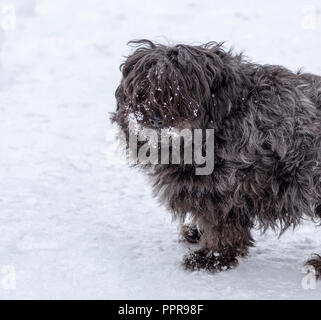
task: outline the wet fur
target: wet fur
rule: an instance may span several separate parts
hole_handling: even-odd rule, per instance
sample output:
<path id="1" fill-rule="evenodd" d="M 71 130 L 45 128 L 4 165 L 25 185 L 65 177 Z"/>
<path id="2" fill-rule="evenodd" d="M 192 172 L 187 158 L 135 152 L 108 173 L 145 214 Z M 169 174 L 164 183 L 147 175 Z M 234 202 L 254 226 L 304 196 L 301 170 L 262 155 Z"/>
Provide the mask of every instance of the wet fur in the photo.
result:
<path id="1" fill-rule="evenodd" d="M 202 232 L 200 239 L 200 249 L 184 258 L 184 266 L 189 269 L 224 270 L 236 265 L 238 256 L 245 256 L 254 242 L 250 230 L 256 223 L 263 231 L 269 228 L 278 229 L 281 233 L 291 226 L 300 224 L 304 216 L 317 220 L 321 214 L 321 77 L 300 72 L 294 73 L 281 66 L 273 65 L 260 65 L 250 62 L 242 56 L 223 50 L 222 44 L 212 43 L 198 46 L 182 45 L 166 46 L 146 40 L 132 42 L 139 47 L 129 56 L 121 67 L 123 77 L 116 91 L 117 109 L 111 118 L 128 135 L 128 114 L 134 114 L 141 126 L 148 127 L 148 119 L 155 114 L 165 119 L 165 127 L 215 128 L 215 168 L 212 175 L 196 177 L 194 165 L 165 165 L 141 166 L 153 179 L 154 192 L 173 214 L 183 222 L 188 212 Z M 320 272 L 321 258 L 318 263 L 312 260 Z"/>

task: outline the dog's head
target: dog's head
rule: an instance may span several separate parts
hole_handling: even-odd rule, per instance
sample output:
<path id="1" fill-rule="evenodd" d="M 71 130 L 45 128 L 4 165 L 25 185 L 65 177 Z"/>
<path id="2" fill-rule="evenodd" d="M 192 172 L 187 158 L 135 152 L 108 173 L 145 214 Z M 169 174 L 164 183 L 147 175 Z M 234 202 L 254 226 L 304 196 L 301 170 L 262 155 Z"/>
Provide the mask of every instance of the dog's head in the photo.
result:
<path id="1" fill-rule="evenodd" d="M 220 120 L 228 110 L 230 102 L 224 90 L 229 80 L 229 71 L 226 67 L 226 59 L 230 56 L 222 50 L 221 44 L 211 43 L 199 46 L 183 45 L 167 46 L 154 43 L 148 40 L 130 41 L 130 43 L 138 46 L 132 55 L 128 56 L 126 60 L 121 66 L 123 78 L 116 91 L 117 110 L 112 116 L 112 121 L 116 122 L 125 132 L 129 125 L 135 125 L 138 131 L 142 128 L 160 129 L 173 128 L 181 130 L 186 128 L 191 129 L 199 128 L 203 129 Z"/>

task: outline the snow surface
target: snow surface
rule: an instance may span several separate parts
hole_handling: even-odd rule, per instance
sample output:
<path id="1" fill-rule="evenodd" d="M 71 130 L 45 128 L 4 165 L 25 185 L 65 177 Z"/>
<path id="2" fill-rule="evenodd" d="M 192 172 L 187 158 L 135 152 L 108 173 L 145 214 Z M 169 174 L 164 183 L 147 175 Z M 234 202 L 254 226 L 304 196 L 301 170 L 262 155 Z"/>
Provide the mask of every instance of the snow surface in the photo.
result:
<path id="1" fill-rule="evenodd" d="M 321 230 L 308 222 L 294 232 L 288 231 L 280 239 L 272 232 L 262 235 L 255 231 L 256 246 L 235 270 L 213 275 L 202 272 L 187 273 L 180 267 L 181 257 L 193 247 L 179 241 L 176 223 L 172 223 L 170 214 L 152 197 L 150 187 L 141 173 L 127 167 L 115 153 L 115 131 L 109 122 L 108 113 L 115 108 L 114 91 L 120 79 L 119 65 L 130 51 L 125 42 L 135 38 L 148 38 L 164 42 L 186 42 L 227 41 L 226 47 L 234 46 L 237 51 L 244 50 L 251 59 L 260 63 L 282 64 L 294 70 L 303 67 L 308 71 L 321 74 L 321 5 L 319 0 L 295 0 L 271 1 L 255 0 L 203 1 L 189 0 L 185 1 L 81 0 L 0 0 L 0 42 L 1 46 L 0 109 L 0 298 L 81 299 L 280 299 L 316 299 L 321 297 L 321 281 L 314 290 L 303 290 L 301 283 L 304 276 L 300 267 L 312 252 L 321 252 Z M 6 287 L 6 266 L 13 268 L 15 276 L 15 289 Z M 15 8 L 16 26 L 6 23 L 8 9 L 3 8 Z"/>

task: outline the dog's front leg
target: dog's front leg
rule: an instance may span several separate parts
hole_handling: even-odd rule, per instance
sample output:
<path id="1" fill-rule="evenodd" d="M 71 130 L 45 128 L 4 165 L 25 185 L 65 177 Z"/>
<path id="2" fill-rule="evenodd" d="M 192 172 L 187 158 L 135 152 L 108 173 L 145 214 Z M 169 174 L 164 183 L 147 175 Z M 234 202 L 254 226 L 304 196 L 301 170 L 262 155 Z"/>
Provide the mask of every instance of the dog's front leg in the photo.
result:
<path id="1" fill-rule="evenodd" d="M 211 272 L 215 272 L 229 269 L 237 265 L 237 257 L 242 256 L 246 256 L 248 252 L 248 248 L 253 245 L 254 241 L 250 234 L 250 230 L 252 226 L 252 222 L 245 217 L 239 217 L 234 215 L 224 219 L 213 219 L 212 221 L 208 219 L 200 219 L 200 223 L 203 233 L 201 240 L 201 249 L 193 252 L 185 257 L 183 263 L 186 269 L 193 270 L 199 270 L 203 269 Z"/>
<path id="2" fill-rule="evenodd" d="M 199 243 L 203 233 L 196 224 L 191 223 L 189 224 L 185 224 L 181 225 L 181 229 L 180 233 L 183 240 L 189 242 L 187 243 L 192 243 L 194 244 Z"/>

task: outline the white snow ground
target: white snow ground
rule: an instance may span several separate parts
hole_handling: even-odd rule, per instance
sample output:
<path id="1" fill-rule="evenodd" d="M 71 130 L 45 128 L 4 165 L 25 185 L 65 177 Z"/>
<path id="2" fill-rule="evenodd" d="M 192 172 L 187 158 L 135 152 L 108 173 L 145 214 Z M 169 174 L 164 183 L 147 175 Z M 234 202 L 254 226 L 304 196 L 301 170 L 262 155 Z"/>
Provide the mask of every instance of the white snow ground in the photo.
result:
<path id="1" fill-rule="evenodd" d="M 294 232 L 289 231 L 279 239 L 271 232 L 265 235 L 256 234 L 257 243 L 247 259 L 243 259 L 237 269 L 214 275 L 203 272 L 184 272 L 180 266 L 181 257 L 188 251 L 188 246 L 178 241 L 177 225 L 171 222 L 170 214 L 152 198 L 150 188 L 142 174 L 129 168 L 114 155 L 114 133 L 107 114 L 115 108 L 114 91 L 120 78 L 118 67 L 129 50 L 125 43 L 132 38 L 148 38 L 160 41 L 200 42 L 227 40 L 227 47 L 232 45 L 239 51 L 243 50 L 256 62 L 282 64 L 294 70 L 302 66 L 308 71 L 321 74 L 321 5 L 319 0 L 247 1 L 155 1 L 53 0 L 0 0 L 1 83 L 0 92 L 0 299 L 22 298 L 61 299 L 82 298 L 117 299 L 321 299 L 321 281 L 314 290 L 303 290 L 301 282 L 305 275 L 301 272 L 302 263 L 313 252 L 321 252 L 321 230 L 308 222 Z M 12 8 L 16 9 L 16 26 L 12 18 Z"/>

